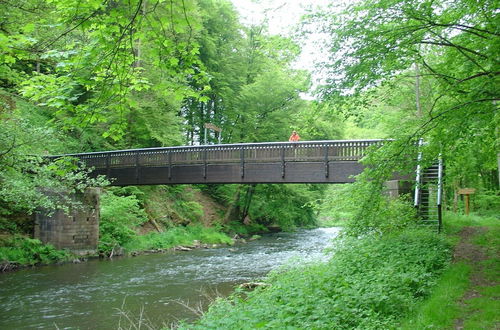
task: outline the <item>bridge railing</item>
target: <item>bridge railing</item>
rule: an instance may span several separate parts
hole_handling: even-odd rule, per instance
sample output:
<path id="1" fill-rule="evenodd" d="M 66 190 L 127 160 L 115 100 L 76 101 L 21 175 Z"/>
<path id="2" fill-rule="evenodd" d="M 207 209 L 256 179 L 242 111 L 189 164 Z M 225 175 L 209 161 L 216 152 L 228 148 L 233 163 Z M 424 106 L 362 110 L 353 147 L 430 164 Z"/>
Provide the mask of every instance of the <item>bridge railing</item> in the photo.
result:
<path id="1" fill-rule="evenodd" d="M 265 143 L 250 143 L 217 145 L 170 147 L 122 150 L 62 155 L 52 157 L 71 156 L 78 158 L 90 167 L 102 168 L 153 167 L 192 164 L 203 164 L 255 162 L 282 162 L 293 161 L 300 162 L 323 161 L 356 161 L 365 156 L 368 148 L 382 145 L 385 140 L 334 140 L 328 141 L 281 142 Z"/>

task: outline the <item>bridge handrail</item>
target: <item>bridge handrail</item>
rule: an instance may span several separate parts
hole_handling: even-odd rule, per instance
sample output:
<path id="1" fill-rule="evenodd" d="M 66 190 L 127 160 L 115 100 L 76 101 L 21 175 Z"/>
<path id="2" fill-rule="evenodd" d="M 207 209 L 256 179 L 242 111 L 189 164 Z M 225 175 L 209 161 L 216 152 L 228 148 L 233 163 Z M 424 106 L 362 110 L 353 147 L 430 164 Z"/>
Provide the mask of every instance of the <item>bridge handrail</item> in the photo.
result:
<path id="1" fill-rule="evenodd" d="M 276 146 L 287 145 L 292 146 L 296 145 L 319 144 L 344 143 L 372 142 L 375 146 L 377 142 L 381 143 L 391 141 L 393 139 L 359 139 L 355 140 L 322 140 L 290 142 L 286 141 L 276 142 L 267 142 L 245 143 L 222 144 L 204 145 L 178 146 L 145 148 L 125 149 L 106 151 L 90 152 L 76 153 L 53 155 L 47 157 L 54 158 L 88 155 L 95 155 L 113 153 L 131 152 L 148 151 L 176 150 L 183 149 L 207 149 L 215 147 L 220 147 L 227 148 L 225 147 L 266 146 Z"/>
<path id="2" fill-rule="evenodd" d="M 206 165 L 214 163 L 243 163 L 257 162 L 316 161 L 328 163 L 328 161 L 357 161 L 364 157 L 368 148 L 374 146 L 380 146 L 389 140 L 375 139 L 369 140 L 333 140 L 313 141 L 246 143 L 209 145 L 187 146 L 163 147 L 106 151 L 49 156 L 49 158 L 72 157 L 78 158 L 89 166 L 97 168 L 124 168 L 148 166 L 170 166 L 180 164 L 202 164 Z"/>
<path id="3" fill-rule="evenodd" d="M 443 183 L 443 161 L 441 153 L 439 154 L 438 165 L 438 172 L 437 193 L 437 197 L 438 219 L 438 232 L 440 233 L 442 229 L 442 205 Z"/>

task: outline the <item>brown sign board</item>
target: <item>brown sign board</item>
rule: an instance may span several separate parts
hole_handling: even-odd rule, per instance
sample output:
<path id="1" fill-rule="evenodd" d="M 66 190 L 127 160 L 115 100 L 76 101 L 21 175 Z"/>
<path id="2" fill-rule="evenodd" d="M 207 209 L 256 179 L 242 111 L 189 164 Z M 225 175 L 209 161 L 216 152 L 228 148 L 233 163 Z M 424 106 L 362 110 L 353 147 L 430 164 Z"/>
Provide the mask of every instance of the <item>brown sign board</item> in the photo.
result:
<path id="1" fill-rule="evenodd" d="M 458 190 L 458 194 L 465 195 L 473 194 L 477 191 L 476 190 L 475 188 L 462 188 Z"/>
<path id="2" fill-rule="evenodd" d="M 204 126 L 205 128 L 215 130 L 213 131 L 221 132 L 222 130 L 222 129 L 218 127 L 211 123 L 205 123 Z"/>

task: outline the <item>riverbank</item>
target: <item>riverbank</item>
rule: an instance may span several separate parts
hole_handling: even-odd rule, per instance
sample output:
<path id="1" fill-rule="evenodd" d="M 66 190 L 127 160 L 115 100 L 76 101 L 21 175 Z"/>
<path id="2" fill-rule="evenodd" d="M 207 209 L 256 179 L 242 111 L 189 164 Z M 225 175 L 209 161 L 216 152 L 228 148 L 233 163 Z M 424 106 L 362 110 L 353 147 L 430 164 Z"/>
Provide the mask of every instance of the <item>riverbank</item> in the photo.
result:
<path id="1" fill-rule="evenodd" d="M 445 220 L 445 236 L 422 230 L 405 230 L 399 233 L 380 237 L 370 237 L 360 240 L 346 240 L 331 251 L 334 256 L 328 263 L 296 267 L 271 273 L 265 281 L 266 285 L 251 292 L 236 291 L 230 298 L 218 301 L 201 319 L 193 324 L 181 324 L 180 329 L 205 329 L 224 328 L 228 329 L 279 328 L 294 327 L 298 328 L 343 329 L 361 328 L 365 329 L 384 328 L 421 329 L 428 327 L 465 329 L 494 328 L 498 325 L 498 240 L 498 218 L 468 218 L 449 214 Z"/>
<path id="2" fill-rule="evenodd" d="M 171 251 L 188 251 L 201 248 L 206 249 L 232 245 L 257 239 L 261 236 L 252 231 L 236 232 L 232 229 L 228 232 L 224 232 L 216 228 L 196 225 L 174 227 L 160 233 L 154 232 L 136 236 L 125 245 L 114 247 L 108 255 L 97 253 L 83 256 L 74 254 L 66 250 L 59 250 L 48 244 L 44 244 L 38 240 L 19 235 L 5 235 L 1 238 L 0 253 L 0 273 L 31 267 L 44 266 L 52 264 L 77 263 L 86 261 L 93 258 L 109 259 L 113 257 L 127 255 L 134 256 L 155 253 L 165 253 Z M 262 229 L 257 232 L 262 233 Z"/>
<path id="3" fill-rule="evenodd" d="M 271 328 L 358 329 L 389 328 L 400 318 L 405 316 L 415 303 L 425 298 L 451 258 L 451 245 L 443 236 L 420 229 L 411 229 L 385 236 L 374 236 L 361 239 L 345 239 L 330 251 L 332 257 L 328 262 L 294 267 L 290 269 L 273 272 L 265 279 L 267 285 L 252 292 L 237 291 L 231 298 L 218 301 L 197 323 L 180 325 L 180 329 L 238 329 Z"/>
<path id="4" fill-rule="evenodd" d="M 46 245 L 31 236 L 33 229 L 33 217 L 26 216 L 12 217 L 8 219 L 0 217 L 0 272 L 9 271 L 35 266 L 84 261 L 88 258 L 100 257 L 106 258 L 131 254 L 135 255 L 146 253 L 168 251 L 176 249 L 185 250 L 234 244 L 237 240 L 248 239 L 268 231 L 266 226 L 260 224 L 256 221 L 239 221 L 237 214 L 232 217 L 224 217 L 228 207 L 219 203 L 209 194 L 202 191 L 196 187 L 186 185 L 173 187 L 166 186 L 150 187 L 107 188 L 101 196 L 100 210 L 99 243 L 96 254 L 83 256 L 74 254 L 67 250 L 58 250 L 51 245 Z"/>
<path id="5" fill-rule="evenodd" d="M 500 308 L 500 219 L 493 217 L 465 216 L 453 214 L 449 214 L 444 221 L 446 235 L 454 243 L 453 262 L 446 270 L 433 290 L 431 296 L 416 307 L 409 317 L 401 323 L 401 329 L 420 329 L 425 328 L 446 329 L 450 328 L 461 329 L 497 329 L 500 325 L 500 318 L 498 312 Z"/>
<path id="6" fill-rule="evenodd" d="M 0 239 L 0 272 L 14 271 L 23 268 L 41 265 L 53 264 L 69 262 L 79 258 L 78 256 L 74 255 L 67 251 L 63 250 L 58 250 L 51 245 L 46 245 L 36 239 L 32 239 L 21 235 L 3 235 Z"/>

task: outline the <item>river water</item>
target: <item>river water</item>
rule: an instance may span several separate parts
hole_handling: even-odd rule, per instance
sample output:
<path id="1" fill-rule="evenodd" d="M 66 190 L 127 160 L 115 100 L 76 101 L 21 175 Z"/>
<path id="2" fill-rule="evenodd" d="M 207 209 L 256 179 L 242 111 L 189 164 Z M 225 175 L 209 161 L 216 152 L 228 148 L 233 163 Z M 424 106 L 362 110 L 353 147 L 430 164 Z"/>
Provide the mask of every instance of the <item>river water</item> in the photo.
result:
<path id="1" fill-rule="evenodd" d="M 327 257 L 321 252 L 339 232 L 339 228 L 321 228 L 290 233 L 280 233 L 265 235 L 259 240 L 233 246 L 210 249 L 201 249 L 185 252 L 174 252 L 101 260 L 92 260 L 84 263 L 42 267 L 0 274 L 0 329 L 30 329 L 34 328 L 63 329 L 115 329 L 121 326 L 127 329 L 131 323 L 147 322 L 149 326 L 156 328 L 167 326 L 180 319 L 193 319 L 197 317 L 194 310 L 206 308 L 209 301 L 218 295 L 228 295 L 237 284 L 257 280 L 273 269 L 285 263 L 299 263 Z"/>

